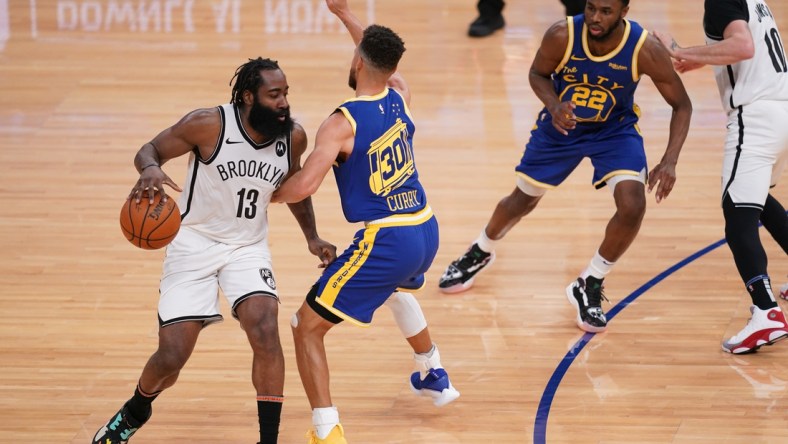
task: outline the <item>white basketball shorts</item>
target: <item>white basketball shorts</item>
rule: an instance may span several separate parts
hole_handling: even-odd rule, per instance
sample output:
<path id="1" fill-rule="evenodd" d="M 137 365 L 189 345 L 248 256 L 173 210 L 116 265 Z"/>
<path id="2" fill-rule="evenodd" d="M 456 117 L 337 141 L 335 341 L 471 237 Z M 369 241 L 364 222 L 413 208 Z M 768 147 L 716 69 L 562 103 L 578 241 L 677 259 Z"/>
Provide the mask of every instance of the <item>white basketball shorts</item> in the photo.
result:
<path id="1" fill-rule="evenodd" d="M 770 188 L 776 184 L 784 169 L 788 160 L 788 101 L 759 101 L 733 110 L 729 115 L 724 153 L 722 176 L 722 197 L 729 195 L 736 206 L 752 207 L 762 209 Z"/>
<path id="2" fill-rule="evenodd" d="M 251 296 L 266 296 L 278 299 L 277 291 L 271 263 L 271 255 L 266 241 L 246 246 L 230 245 L 214 241 L 187 227 L 181 227 L 179 233 L 166 250 L 160 287 L 160 297 L 158 310 L 160 326 L 186 321 L 202 321 L 205 326 L 223 320 L 219 304 L 219 289 L 232 308 L 232 315 L 237 318 L 235 309 L 242 301 Z"/>

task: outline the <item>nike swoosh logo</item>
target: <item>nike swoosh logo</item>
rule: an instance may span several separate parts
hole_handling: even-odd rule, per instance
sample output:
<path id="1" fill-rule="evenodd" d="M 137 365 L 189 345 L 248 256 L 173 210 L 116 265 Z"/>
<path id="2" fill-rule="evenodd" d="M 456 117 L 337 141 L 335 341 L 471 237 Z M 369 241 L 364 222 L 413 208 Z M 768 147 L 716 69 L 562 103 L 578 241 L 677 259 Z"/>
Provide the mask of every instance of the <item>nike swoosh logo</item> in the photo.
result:
<path id="1" fill-rule="evenodd" d="M 226 144 L 234 144 L 243 143 L 243 141 L 231 141 L 228 137 L 225 141 Z"/>
<path id="2" fill-rule="evenodd" d="M 578 61 L 583 61 L 587 60 L 587 58 L 577 57 L 573 55 L 571 55 L 570 58 L 571 60 Z"/>

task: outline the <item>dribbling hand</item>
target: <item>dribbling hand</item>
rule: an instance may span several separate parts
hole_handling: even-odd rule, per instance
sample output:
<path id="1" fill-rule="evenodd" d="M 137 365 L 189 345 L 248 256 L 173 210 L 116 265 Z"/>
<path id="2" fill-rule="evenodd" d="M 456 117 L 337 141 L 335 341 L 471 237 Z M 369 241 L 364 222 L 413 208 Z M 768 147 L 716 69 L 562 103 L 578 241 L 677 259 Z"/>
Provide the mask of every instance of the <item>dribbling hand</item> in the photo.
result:
<path id="1" fill-rule="evenodd" d="M 167 185 L 178 192 L 182 192 L 182 190 L 157 164 L 143 169 L 138 180 L 132 189 L 127 199 L 136 199 L 137 203 L 146 194 L 149 198 L 152 205 L 157 190 L 161 194 L 163 203 L 167 201 L 168 197 L 163 187 L 163 183 Z"/>

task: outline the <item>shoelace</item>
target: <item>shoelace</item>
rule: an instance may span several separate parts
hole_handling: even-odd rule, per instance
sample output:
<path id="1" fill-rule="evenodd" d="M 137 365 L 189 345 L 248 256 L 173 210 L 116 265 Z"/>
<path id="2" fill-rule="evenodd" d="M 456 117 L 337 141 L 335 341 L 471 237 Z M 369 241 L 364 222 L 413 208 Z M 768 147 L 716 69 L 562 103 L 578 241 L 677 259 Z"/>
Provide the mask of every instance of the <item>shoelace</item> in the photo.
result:
<path id="1" fill-rule="evenodd" d="M 490 255 L 489 253 L 485 254 L 482 250 L 471 247 L 471 249 L 462 256 L 458 262 L 457 260 L 456 266 L 461 269 L 466 269 L 481 262 L 485 259 Z"/>
<path id="2" fill-rule="evenodd" d="M 607 302 L 609 302 L 604 293 L 604 286 L 600 286 L 595 289 L 590 289 L 586 285 L 586 293 L 589 303 L 589 307 L 601 307 L 601 301 L 604 300 Z"/>

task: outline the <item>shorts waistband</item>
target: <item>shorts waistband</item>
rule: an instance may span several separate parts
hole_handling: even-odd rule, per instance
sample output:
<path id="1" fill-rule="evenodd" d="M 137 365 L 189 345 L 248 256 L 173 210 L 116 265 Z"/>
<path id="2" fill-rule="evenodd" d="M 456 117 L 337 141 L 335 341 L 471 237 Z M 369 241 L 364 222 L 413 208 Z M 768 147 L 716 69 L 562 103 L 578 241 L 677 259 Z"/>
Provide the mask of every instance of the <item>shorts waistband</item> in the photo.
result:
<path id="1" fill-rule="evenodd" d="M 397 214 L 371 221 L 368 221 L 364 223 L 366 227 L 371 226 L 399 226 L 418 225 L 427 221 L 433 216 L 433 212 L 430 206 L 428 205 L 421 210 L 415 213 Z"/>

